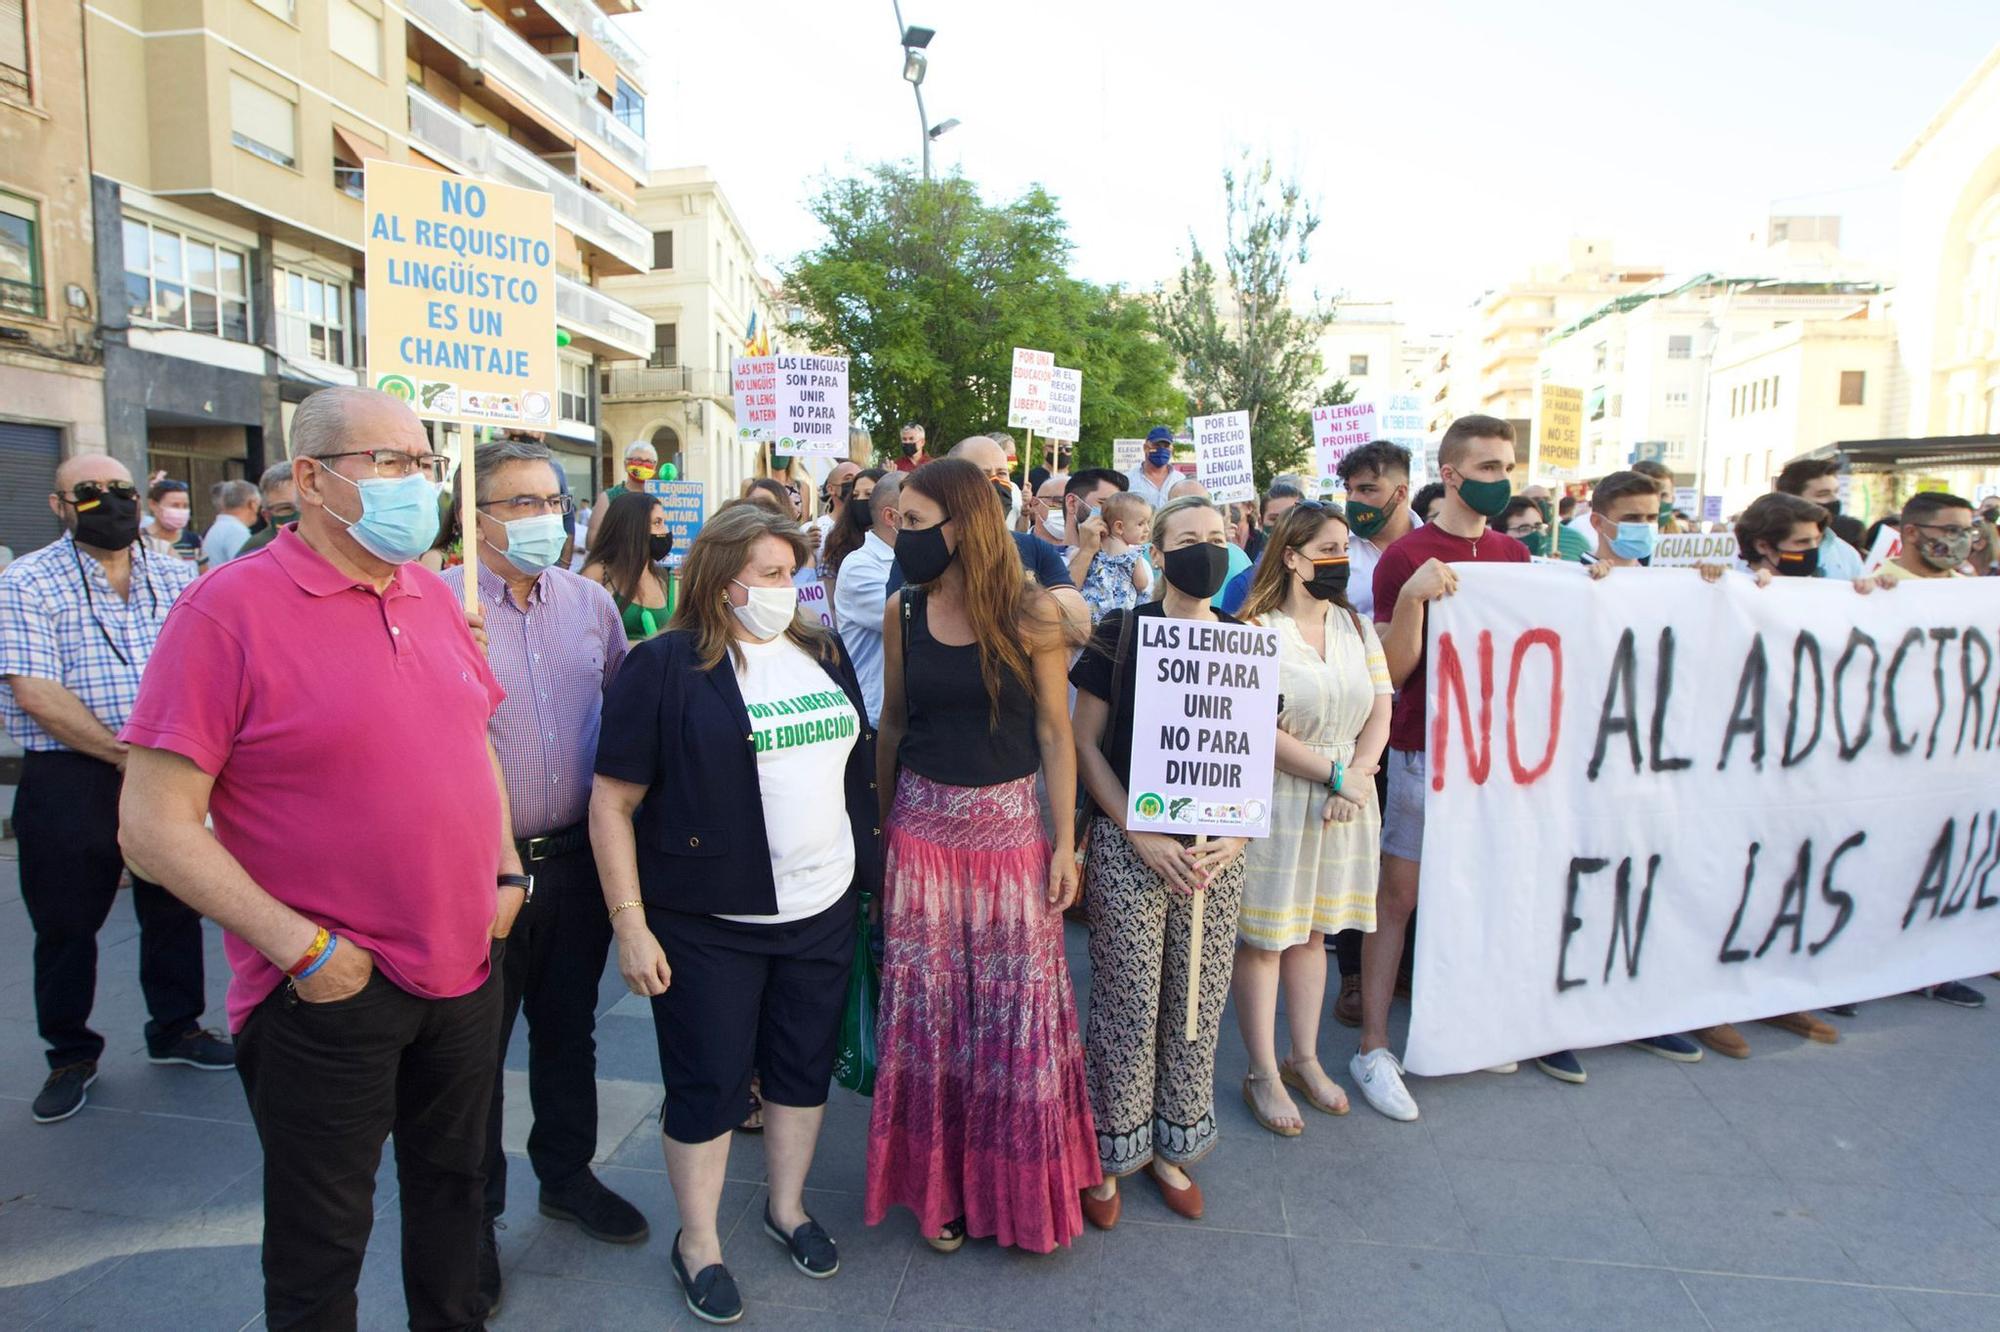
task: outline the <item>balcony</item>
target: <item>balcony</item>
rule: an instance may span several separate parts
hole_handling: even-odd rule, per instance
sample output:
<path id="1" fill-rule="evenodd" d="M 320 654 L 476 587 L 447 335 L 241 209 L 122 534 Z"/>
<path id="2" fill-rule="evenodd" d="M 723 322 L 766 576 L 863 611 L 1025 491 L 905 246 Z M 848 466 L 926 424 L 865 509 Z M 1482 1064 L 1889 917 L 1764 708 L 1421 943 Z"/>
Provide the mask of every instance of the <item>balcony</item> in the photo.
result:
<path id="1" fill-rule="evenodd" d="M 557 221 L 614 263 L 603 265 L 631 273 L 647 272 L 651 258 L 651 235 L 641 224 L 612 207 L 517 143 L 459 116 L 412 84 L 407 88 L 411 134 L 421 148 L 468 173 L 551 194 Z"/>
<path id="2" fill-rule="evenodd" d="M 727 375 L 717 371 L 698 369 L 686 366 L 657 364 L 658 355 L 648 360 L 618 363 L 605 367 L 602 376 L 602 392 L 605 400 L 703 397 L 721 401 L 730 401 L 731 391 Z"/>
<path id="3" fill-rule="evenodd" d="M 650 58 L 648 54 L 626 30 L 613 23 L 605 12 L 589 0 L 536 0 L 574 33 L 587 36 L 606 49 L 619 65 L 642 80 Z"/>
<path id="4" fill-rule="evenodd" d="M 570 332 L 573 345 L 601 356 L 616 357 L 642 356 L 651 345 L 654 334 L 652 321 L 632 308 L 574 280 L 558 275 L 556 283 L 558 325 Z"/>
<path id="5" fill-rule="evenodd" d="M 495 73 L 504 85 L 532 101 L 554 120 L 591 139 L 594 147 L 642 181 L 648 173 L 644 138 L 618 120 L 608 108 L 516 33 L 484 11 L 473 11 L 457 0 L 407 0 L 406 13 L 416 27 L 456 55 L 466 66 L 484 77 Z"/>

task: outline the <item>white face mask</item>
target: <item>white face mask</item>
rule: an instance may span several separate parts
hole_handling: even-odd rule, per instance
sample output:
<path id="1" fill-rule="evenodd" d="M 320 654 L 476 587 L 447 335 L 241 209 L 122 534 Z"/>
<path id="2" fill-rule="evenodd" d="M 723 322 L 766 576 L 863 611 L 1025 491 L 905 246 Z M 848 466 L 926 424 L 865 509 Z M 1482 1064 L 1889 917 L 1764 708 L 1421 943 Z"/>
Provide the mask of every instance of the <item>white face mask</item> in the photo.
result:
<path id="1" fill-rule="evenodd" d="M 1060 510 L 1052 510 L 1043 521 L 1043 526 L 1053 540 L 1060 544 L 1065 540 L 1065 516 Z"/>
<path id="2" fill-rule="evenodd" d="M 746 591 L 747 603 L 731 607 L 740 622 L 757 641 L 770 641 L 778 637 L 793 621 L 796 614 L 798 591 L 795 586 L 775 587 L 749 586 L 738 580 L 731 580 Z"/>

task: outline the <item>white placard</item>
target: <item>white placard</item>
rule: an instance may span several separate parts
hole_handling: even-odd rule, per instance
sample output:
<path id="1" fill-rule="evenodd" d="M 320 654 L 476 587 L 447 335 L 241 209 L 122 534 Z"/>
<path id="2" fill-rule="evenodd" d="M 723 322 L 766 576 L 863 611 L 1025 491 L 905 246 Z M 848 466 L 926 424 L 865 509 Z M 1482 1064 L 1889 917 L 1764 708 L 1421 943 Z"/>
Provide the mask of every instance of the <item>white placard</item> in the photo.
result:
<path id="1" fill-rule="evenodd" d="M 1247 411 L 1235 411 L 1193 418 L 1193 426 L 1198 480 L 1206 487 L 1213 501 L 1224 503 L 1255 500 L 1256 492 L 1252 464 L 1249 415 Z"/>
<path id="2" fill-rule="evenodd" d="M 778 408 L 777 403 L 778 375 L 775 356 L 733 358 L 731 364 L 731 381 L 738 440 L 770 443 L 777 439 Z"/>
<path id="3" fill-rule="evenodd" d="M 825 587 L 815 567 L 810 564 L 796 571 L 793 584 L 798 591 L 798 609 L 810 619 L 816 620 L 823 627 L 832 631 L 835 627 L 835 615 Z"/>
<path id="4" fill-rule="evenodd" d="M 1075 442 L 1080 436 L 1081 371 L 1055 366 L 1051 372 L 1048 403 L 1042 432 L 1045 437 L 1053 440 Z"/>
<path id="5" fill-rule="evenodd" d="M 1733 566 L 1738 560 L 1738 546 L 1733 533 L 1680 533 L 1662 535 L 1658 538 L 1650 567 L 1657 569 L 1691 567 L 1695 565 L 1714 563 Z"/>
<path id="6" fill-rule="evenodd" d="M 1040 431 L 1044 429 L 1048 416 L 1051 383 L 1055 366 L 1053 353 L 1018 347 L 1013 349 L 1009 394 L 1008 427 Z"/>
<path id="7" fill-rule="evenodd" d="M 780 355 L 772 358 L 777 377 L 776 404 L 776 451 L 780 456 L 821 455 L 845 457 L 849 448 L 849 358 L 803 355 Z"/>
<path id="8" fill-rule="evenodd" d="M 1723 497 L 1719 495 L 1704 495 L 1702 502 L 1703 506 L 1701 516 L 1704 521 L 1713 523 L 1722 521 L 1723 515 Z"/>
<path id="9" fill-rule="evenodd" d="M 1278 695 L 1278 631 L 1250 626 L 1144 616 L 1136 619 L 1136 671 L 1133 696 L 1133 730 L 1128 789 L 1128 828 L 1138 831 L 1252 837 L 1269 836 Z"/>
<path id="10" fill-rule="evenodd" d="M 1675 487 L 1674 506 L 1676 510 L 1687 515 L 1692 519 L 1699 516 L 1698 503 L 1699 497 L 1698 490 L 1694 487 Z"/>
<path id="11" fill-rule="evenodd" d="M 1338 465 L 1347 453 L 1368 443 L 1378 437 L 1376 430 L 1378 415 L 1376 404 L 1371 400 L 1358 400 L 1350 403 L 1313 407 L 1310 414 L 1314 443 L 1316 476 L 1337 478 Z"/>
<path id="12" fill-rule="evenodd" d="M 1113 469 L 1130 475 L 1137 472 L 1143 465 L 1146 441 L 1142 439 L 1113 439 Z"/>
<path id="13" fill-rule="evenodd" d="M 1902 551 L 1899 529 L 1884 524 L 1878 531 L 1863 564 L 1864 573 L 1872 575 L 1877 572 L 1886 564 L 1898 558 Z"/>
<path id="14" fill-rule="evenodd" d="M 1842 580 L 1792 580 L 1766 589 L 1737 574 L 1709 586 L 1691 571 L 1616 570 L 1600 583 L 1561 568 L 1457 565 L 1457 593 L 1431 604 L 1428 630 L 1428 779 L 1409 1071 L 1431 1075 L 1884 996 L 2000 968 L 2000 652 L 2000 587 L 1985 579 L 1909 583 L 1863 598 Z"/>

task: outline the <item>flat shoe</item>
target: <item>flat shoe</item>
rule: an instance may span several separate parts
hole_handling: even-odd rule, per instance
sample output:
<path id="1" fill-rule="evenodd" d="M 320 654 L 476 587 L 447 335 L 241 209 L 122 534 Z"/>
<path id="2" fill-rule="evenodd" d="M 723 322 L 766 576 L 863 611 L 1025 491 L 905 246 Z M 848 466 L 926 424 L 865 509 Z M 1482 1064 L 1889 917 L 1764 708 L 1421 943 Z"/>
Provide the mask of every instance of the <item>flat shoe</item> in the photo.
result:
<path id="1" fill-rule="evenodd" d="M 1806 1013 L 1801 1012 L 1764 1018 L 1765 1023 L 1819 1043 L 1834 1044 L 1839 1041 L 1839 1033 L 1836 1028 Z"/>
<path id="2" fill-rule="evenodd" d="M 1285 1085 L 1299 1091 L 1313 1108 L 1331 1116 L 1345 1116 L 1351 1111 L 1351 1105 L 1345 1099 L 1336 1107 L 1315 1097 L 1306 1079 L 1289 1063 L 1282 1063 L 1280 1067 L 1279 1080 Z"/>
<path id="3" fill-rule="evenodd" d="M 1198 1220 L 1204 1215 L 1205 1203 L 1199 1185 L 1190 1176 L 1187 1188 L 1175 1189 L 1160 1178 L 1150 1161 L 1145 1171 L 1153 1180 L 1169 1210 L 1187 1219 Z"/>
<path id="4" fill-rule="evenodd" d="M 1719 1024 L 1711 1027 L 1698 1029 L 1689 1033 L 1698 1042 L 1719 1054 L 1736 1059 L 1747 1059 L 1751 1053 L 1751 1047 L 1732 1024 Z"/>
<path id="5" fill-rule="evenodd" d="M 677 1232 L 671 1254 L 672 1267 L 688 1308 L 698 1319 L 711 1324 L 726 1325 L 740 1321 L 743 1315 L 743 1306 L 739 1293 L 731 1275 L 722 1263 L 712 1264 L 691 1278 L 679 1251 L 680 1232 Z"/>
<path id="6" fill-rule="evenodd" d="M 1098 1199 L 1088 1190 L 1080 1190 L 1080 1202 L 1083 1215 L 1090 1224 L 1099 1229 L 1108 1231 L 1114 1228 L 1122 1215 L 1122 1189 L 1117 1191 L 1108 1199 Z"/>
<path id="7" fill-rule="evenodd" d="M 1254 1117 L 1262 1127 L 1275 1134 L 1286 1137 L 1297 1137 L 1303 1132 L 1303 1126 L 1290 1127 L 1282 1126 L 1265 1116 L 1259 1108 L 1251 1090 L 1251 1082 L 1259 1080 L 1255 1075 L 1246 1075 L 1242 1088 L 1243 1099 Z"/>

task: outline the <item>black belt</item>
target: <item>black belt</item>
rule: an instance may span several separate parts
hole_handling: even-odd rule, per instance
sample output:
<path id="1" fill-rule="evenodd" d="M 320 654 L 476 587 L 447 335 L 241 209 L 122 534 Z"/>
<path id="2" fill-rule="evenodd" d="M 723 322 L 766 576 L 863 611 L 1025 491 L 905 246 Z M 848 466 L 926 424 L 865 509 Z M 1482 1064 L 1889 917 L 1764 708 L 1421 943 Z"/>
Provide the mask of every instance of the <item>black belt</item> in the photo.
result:
<path id="1" fill-rule="evenodd" d="M 524 864 L 547 860 L 588 848 L 590 844 L 587 821 L 541 836 L 516 841 L 517 851 Z"/>

